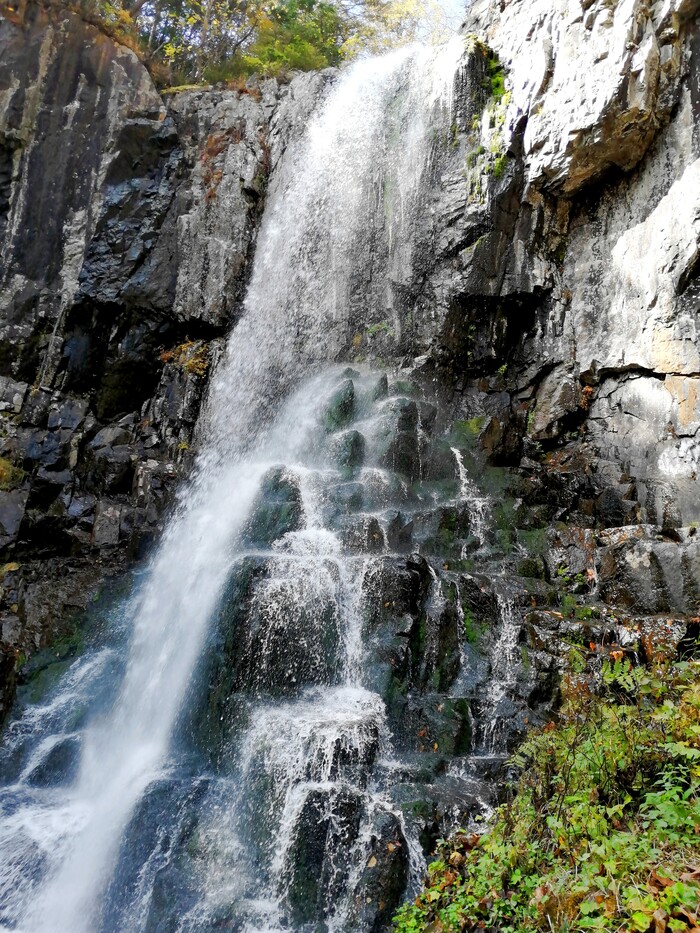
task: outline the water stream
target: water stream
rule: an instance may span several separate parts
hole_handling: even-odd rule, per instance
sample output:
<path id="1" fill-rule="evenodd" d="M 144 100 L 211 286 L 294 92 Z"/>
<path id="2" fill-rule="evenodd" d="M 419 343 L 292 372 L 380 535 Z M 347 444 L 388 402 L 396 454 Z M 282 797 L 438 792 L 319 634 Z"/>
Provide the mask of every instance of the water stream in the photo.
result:
<path id="1" fill-rule="evenodd" d="M 451 124 L 451 95 L 464 43 L 459 39 L 440 49 L 410 49 L 358 63 L 340 75 L 278 170 L 263 220 L 244 317 L 236 327 L 211 385 L 201 455 L 149 569 L 112 611 L 106 635 L 88 647 L 41 702 L 22 709 L 8 729 L 0 765 L 0 928 L 34 933 L 307 929 L 366 930 L 367 872 L 381 847 L 402 889 L 417 883 L 424 865 L 419 843 L 395 797 L 409 767 L 398 757 L 368 650 L 369 582 L 379 554 L 392 553 L 391 528 L 425 509 L 428 493 L 415 490 L 430 432 L 415 402 L 378 372 L 362 365 L 348 372 L 334 362 L 351 346 L 354 334 L 379 321 L 401 336 L 401 296 L 412 276 L 417 224 Z M 486 536 L 487 510 L 456 451 L 455 501 L 468 498 L 473 532 L 482 542 Z M 425 625 L 438 627 L 447 607 L 435 571 L 426 590 Z"/>

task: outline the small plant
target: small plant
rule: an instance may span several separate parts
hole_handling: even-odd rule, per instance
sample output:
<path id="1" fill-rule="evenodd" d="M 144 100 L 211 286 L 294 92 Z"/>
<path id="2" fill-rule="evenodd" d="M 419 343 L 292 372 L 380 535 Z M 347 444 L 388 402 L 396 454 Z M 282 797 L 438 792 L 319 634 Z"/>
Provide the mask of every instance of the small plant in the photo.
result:
<path id="1" fill-rule="evenodd" d="M 12 462 L 5 458 L 0 458 L 0 491 L 9 491 L 20 486 L 24 479 L 25 475 L 25 471 L 20 468 L 15 466 Z"/>
<path id="2" fill-rule="evenodd" d="M 210 347 L 202 341 L 189 341 L 189 340 L 171 350 L 163 351 L 160 355 L 160 360 L 164 363 L 171 363 L 187 374 L 202 379 L 207 374 L 210 361 Z"/>
<path id="3" fill-rule="evenodd" d="M 509 157 L 507 152 L 500 152 L 496 157 L 493 164 L 493 173 L 495 178 L 501 178 L 504 174 L 508 165 Z"/>
<path id="4" fill-rule="evenodd" d="M 366 328 L 367 337 L 373 338 L 383 334 L 389 336 L 393 336 L 393 331 L 389 322 L 385 320 L 371 325 Z"/>

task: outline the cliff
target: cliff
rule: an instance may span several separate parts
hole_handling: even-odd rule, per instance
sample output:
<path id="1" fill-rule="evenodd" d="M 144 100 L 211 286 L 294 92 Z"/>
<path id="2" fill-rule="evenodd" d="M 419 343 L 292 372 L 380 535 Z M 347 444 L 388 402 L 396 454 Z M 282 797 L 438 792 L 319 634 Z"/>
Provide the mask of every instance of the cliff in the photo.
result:
<path id="1" fill-rule="evenodd" d="M 700 585 L 698 466 L 700 459 L 700 363 L 697 332 L 700 217 L 698 2 L 475 0 L 468 12 L 447 137 L 433 139 L 429 171 L 420 176 L 420 206 L 401 257 L 353 257 L 350 321 L 333 322 L 338 362 L 374 371 L 345 370 L 341 386 L 327 385 L 326 426 L 338 474 L 325 492 L 323 519 L 344 552 L 375 562 L 360 586 L 372 688 L 381 699 L 397 749 L 409 762 L 390 792 L 426 851 L 449 829 L 457 806 L 449 762 L 483 746 L 503 753 L 557 708 L 572 646 L 593 666 L 612 651 L 647 658 L 688 645 L 697 634 Z M 210 378 L 241 315 L 266 197 L 287 187 L 283 157 L 339 74 L 333 70 L 276 81 L 252 81 L 243 89 L 203 88 L 159 95 L 137 57 L 70 12 L 56 15 L 33 3 L 0 21 L 0 644 L 0 721 L 9 710 L 17 685 L 37 674 L 28 658 L 47 646 L 60 657 L 73 651 L 76 622 L 109 578 L 150 554 L 197 453 Z M 269 607 L 260 595 L 277 539 L 300 528 L 301 483 L 273 470 L 259 488 L 247 542 L 258 551 L 230 581 L 202 662 L 208 680 L 188 726 L 215 763 L 252 683 L 294 698 L 303 683 L 332 682 L 337 644 L 311 668 L 303 637 L 288 645 L 283 586 Z M 395 812 L 371 835 L 376 876 L 362 871 L 351 904 L 358 929 L 381 930 L 404 892 L 409 856 Z M 315 918 L 305 885 L 334 857 L 320 844 L 303 848 L 324 803 L 320 798 L 302 813 L 294 909 Z M 321 642 L 332 627 L 333 605 L 309 620 L 289 592 L 289 614 Z M 387 489 L 358 478 L 367 444 L 376 443 Z M 387 260 L 389 301 L 366 307 L 377 269 Z M 383 240 L 392 193 L 385 183 L 370 216 Z M 365 783 L 380 744 L 377 724 L 360 760 Z M 486 784 L 493 788 L 500 764 L 477 754 Z M 364 417 L 369 411 L 384 433 L 366 442 Z M 361 795 L 353 794 L 348 819 L 359 833 Z M 188 887 L 174 869 L 165 890 Z"/>

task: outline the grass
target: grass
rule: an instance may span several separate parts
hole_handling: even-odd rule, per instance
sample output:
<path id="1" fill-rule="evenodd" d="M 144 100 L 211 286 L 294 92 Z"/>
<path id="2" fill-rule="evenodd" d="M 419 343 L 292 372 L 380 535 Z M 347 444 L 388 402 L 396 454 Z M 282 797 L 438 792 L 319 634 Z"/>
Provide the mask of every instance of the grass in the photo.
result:
<path id="1" fill-rule="evenodd" d="M 691 933 L 698 929 L 700 904 L 700 663 L 659 661 L 653 669 L 634 667 L 623 658 L 604 665 L 597 692 L 592 691 L 590 680 L 572 675 L 565 691 L 566 700 L 558 722 L 531 736 L 514 759 L 522 771 L 513 800 L 500 808 L 489 831 L 481 837 L 460 833 L 440 844 L 423 891 L 413 904 L 403 906 L 393 920 L 396 933 L 485 930 L 501 933 L 582 933 L 593 930 L 615 933 Z"/>
<path id="2" fill-rule="evenodd" d="M 10 461 L 5 458 L 0 458 L 0 491 L 9 491 L 20 486 L 25 476 L 25 472 L 21 469 L 17 467 Z"/>

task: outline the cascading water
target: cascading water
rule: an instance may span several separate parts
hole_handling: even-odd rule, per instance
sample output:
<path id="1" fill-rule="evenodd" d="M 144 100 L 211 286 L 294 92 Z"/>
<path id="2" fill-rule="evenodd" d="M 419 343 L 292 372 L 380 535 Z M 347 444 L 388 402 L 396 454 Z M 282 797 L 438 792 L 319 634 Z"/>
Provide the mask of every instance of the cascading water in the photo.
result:
<path id="1" fill-rule="evenodd" d="M 459 497 L 468 504 L 473 530 L 481 545 L 485 544 L 487 536 L 487 527 L 489 506 L 488 499 L 482 495 L 470 477 L 463 461 L 462 454 L 456 447 L 451 448 L 457 467 L 459 479 Z"/>
<path id="2" fill-rule="evenodd" d="M 0 923 L 6 929 L 62 933 L 126 930 L 206 930 L 222 926 L 269 931 L 290 924 L 300 929 L 322 918 L 330 929 L 362 929 L 369 899 L 362 896 L 374 845 L 389 850 L 400 887 L 421 870 L 418 848 L 386 790 L 396 770 L 383 702 L 374 690 L 363 656 L 367 554 L 386 548 L 386 505 L 410 499 L 411 446 L 387 440 L 388 423 L 417 447 L 427 441 L 415 404 L 369 374 L 327 368 L 351 345 L 355 331 L 378 321 L 402 335 L 401 297 L 410 284 L 417 239 L 417 221 L 451 121 L 450 101 L 463 43 L 457 39 L 442 49 L 406 50 L 359 63 L 341 74 L 278 172 L 263 221 L 245 312 L 213 380 L 198 463 L 146 577 L 123 609 L 106 644 L 93 647 L 75 663 L 45 706 L 28 710 L 10 729 L 3 771 L 7 776 L 0 800 Z M 67 763 L 62 779 L 37 779 L 37 768 L 57 748 Z M 201 739 L 204 734 L 217 736 L 216 760 L 202 767 Z M 352 522 L 345 517 L 354 494 L 352 476 L 365 499 Z M 236 642 L 235 664 L 216 667 L 229 638 Z M 175 908 L 167 898 L 178 883 L 182 890 Z M 431 605 L 442 613 L 436 589 Z"/>
<path id="3" fill-rule="evenodd" d="M 485 723 L 484 737 L 487 750 L 492 753 L 503 753 L 506 749 L 502 733 L 502 724 L 503 712 L 500 707 L 516 683 L 517 667 L 519 659 L 518 638 L 521 626 L 512 598 L 499 592 L 497 599 L 499 614 L 499 630 L 492 653 L 492 668 L 486 697 L 484 723 Z"/>

